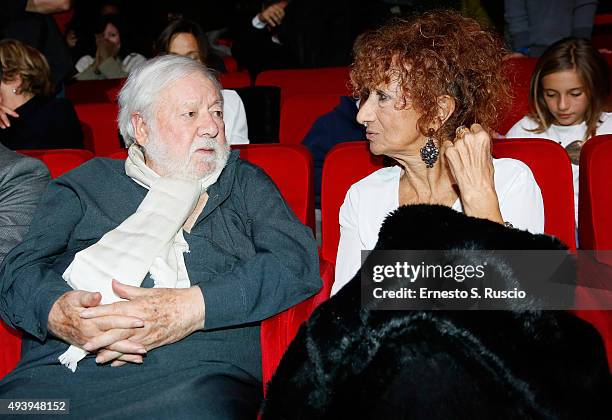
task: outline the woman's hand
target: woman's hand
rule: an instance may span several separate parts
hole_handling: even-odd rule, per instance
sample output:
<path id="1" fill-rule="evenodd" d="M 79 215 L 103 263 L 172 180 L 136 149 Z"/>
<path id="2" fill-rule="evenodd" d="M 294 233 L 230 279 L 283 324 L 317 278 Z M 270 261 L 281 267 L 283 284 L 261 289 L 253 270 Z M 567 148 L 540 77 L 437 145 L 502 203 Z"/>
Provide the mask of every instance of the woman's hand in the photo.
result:
<path id="1" fill-rule="evenodd" d="M 9 115 L 13 117 L 18 118 L 19 116 L 15 111 L 5 106 L 0 104 L 0 128 L 4 129 L 10 127 L 10 121 L 8 117 Z"/>
<path id="2" fill-rule="evenodd" d="M 445 142 L 442 147 L 442 152 L 445 156 L 450 170 L 457 184 L 464 212 L 470 216 L 487 219 L 497 222 L 503 223 L 494 183 L 494 169 L 491 154 L 491 140 L 487 132 L 478 124 L 473 124 L 470 129 L 463 127 L 458 127 L 454 143 L 449 141 Z"/>
<path id="3" fill-rule="evenodd" d="M 96 34 L 96 45 L 97 47 L 95 60 L 94 65 L 96 68 L 102 64 L 105 60 L 109 58 L 113 58 L 117 56 L 119 52 L 119 46 L 105 39 L 102 34 Z"/>

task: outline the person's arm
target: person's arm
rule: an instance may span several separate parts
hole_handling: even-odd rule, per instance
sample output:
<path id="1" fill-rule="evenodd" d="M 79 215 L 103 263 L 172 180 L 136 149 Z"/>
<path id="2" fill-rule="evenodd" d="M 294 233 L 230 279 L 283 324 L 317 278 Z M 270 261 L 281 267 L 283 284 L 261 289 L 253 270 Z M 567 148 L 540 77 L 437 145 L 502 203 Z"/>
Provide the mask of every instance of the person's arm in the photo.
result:
<path id="1" fill-rule="evenodd" d="M 363 249 L 359 236 L 358 229 L 359 222 L 358 213 L 358 198 L 354 190 L 349 189 L 339 212 L 340 238 L 336 260 L 334 284 L 332 286 L 331 294 L 334 295 L 353 278 L 361 266 L 361 252 Z"/>
<path id="2" fill-rule="evenodd" d="M 60 12 L 64 12 L 70 10 L 72 6 L 72 0 L 27 0 L 26 11 L 29 12 L 45 14 L 50 14 Z"/>
<path id="3" fill-rule="evenodd" d="M 29 227 L 34 212 L 43 193 L 50 179 L 48 170 L 42 162 L 34 158 L 24 157 L 17 160 L 3 177 L 0 186 L 0 264 L 4 259 L 6 254 L 22 240 Z"/>
<path id="4" fill-rule="evenodd" d="M 597 8 L 597 1 L 589 0 L 579 0 L 575 2 L 573 13 L 573 20 L 572 35 L 575 37 L 590 39 L 591 38 L 595 15 Z"/>
<path id="5" fill-rule="evenodd" d="M 527 8 L 527 0 L 505 0 L 504 4 L 505 10 L 504 14 L 512 50 L 527 55 L 527 50 L 530 44 L 529 33 L 530 29 Z"/>

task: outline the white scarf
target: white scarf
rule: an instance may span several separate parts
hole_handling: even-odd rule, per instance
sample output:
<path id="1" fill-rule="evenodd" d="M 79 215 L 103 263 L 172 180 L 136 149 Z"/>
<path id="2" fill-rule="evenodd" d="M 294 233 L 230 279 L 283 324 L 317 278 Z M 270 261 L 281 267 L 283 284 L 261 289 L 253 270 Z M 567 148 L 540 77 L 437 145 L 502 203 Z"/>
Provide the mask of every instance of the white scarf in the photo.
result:
<path id="1" fill-rule="evenodd" d="M 179 178 L 161 177 L 145 164 L 144 157 L 138 146 L 132 145 L 129 150 L 125 165 L 126 174 L 149 191 L 135 212 L 114 229 L 108 232 L 96 243 L 76 254 L 72 262 L 63 274 L 63 278 L 73 289 L 102 293 L 102 304 L 108 304 L 122 300 L 112 292 L 112 279 L 128 285 L 139 287 L 147 274 L 150 273 L 156 287 L 171 288 L 187 288 L 191 286 L 183 256 L 183 252 L 189 252 L 189 247 L 183 236 L 183 225 L 194 210 L 199 198 L 218 179 L 223 166 L 199 181 Z M 79 361 L 86 356 L 87 351 L 75 346 L 70 346 L 68 350 L 59 357 L 59 361 L 74 372 Z"/>

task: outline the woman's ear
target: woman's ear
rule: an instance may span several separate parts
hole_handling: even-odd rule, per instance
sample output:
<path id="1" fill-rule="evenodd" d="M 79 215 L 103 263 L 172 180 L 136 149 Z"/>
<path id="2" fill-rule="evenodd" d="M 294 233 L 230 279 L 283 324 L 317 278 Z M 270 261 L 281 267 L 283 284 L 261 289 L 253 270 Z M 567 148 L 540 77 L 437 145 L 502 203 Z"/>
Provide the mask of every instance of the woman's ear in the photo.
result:
<path id="1" fill-rule="evenodd" d="M 21 77 L 17 74 L 11 81 L 7 81 L 3 80 L 2 83 L 6 85 L 11 91 L 15 91 L 14 93 L 18 95 L 22 93 L 21 89 L 22 81 Z"/>
<path id="2" fill-rule="evenodd" d="M 134 134 L 136 141 L 138 145 L 143 146 L 147 144 L 149 140 L 148 126 L 142 117 L 142 115 L 138 113 L 134 113 L 131 118 L 131 123 L 134 130 Z"/>
<path id="3" fill-rule="evenodd" d="M 438 113 L 437 118 L 441 127 L 448 120 L 455 110 L 456 103 L 454 98 L 448 95 L 445 95 L 438 97 L 437 102 L 438 109 Z"/>

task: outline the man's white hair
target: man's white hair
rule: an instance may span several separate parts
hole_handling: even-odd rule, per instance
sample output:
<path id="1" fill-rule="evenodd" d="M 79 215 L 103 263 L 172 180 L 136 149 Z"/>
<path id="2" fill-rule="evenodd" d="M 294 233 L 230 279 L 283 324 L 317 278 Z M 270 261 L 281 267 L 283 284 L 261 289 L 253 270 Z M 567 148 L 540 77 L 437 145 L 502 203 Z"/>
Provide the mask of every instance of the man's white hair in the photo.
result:
<path id="1" fill-rule="evenodd" d="M 133 126 L 131 120 L 133 114 L 139 113 L 147 123 L 153 124 L 157 101 L 162 90 L 173 82 L 194 73 L 199 73 L 212 81 L 219 94 L 219 98 L 223 100 L 221 93 L 222 87 L 214 75 L 208 68 L 197 61 L 187 57 L 170 54 L 148 60 L 131 72 L 118 97 L 119 105 L 118 124 L 120 132 L 127 147 L 131 146 L 136 140 Z"/>

